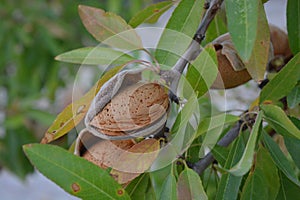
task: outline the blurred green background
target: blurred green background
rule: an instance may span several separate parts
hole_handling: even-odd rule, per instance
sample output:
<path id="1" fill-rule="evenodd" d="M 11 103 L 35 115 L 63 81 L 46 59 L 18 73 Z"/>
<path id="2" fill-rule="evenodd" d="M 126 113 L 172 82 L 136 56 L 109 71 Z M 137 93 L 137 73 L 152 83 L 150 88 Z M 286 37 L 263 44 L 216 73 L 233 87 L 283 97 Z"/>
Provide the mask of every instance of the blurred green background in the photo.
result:
<path id="1" fill-rule="evenodd" d="M 128 21 L 135 13 L 145 6 L 158 1 L 150 0 L 47 0 L 5 0 L 0 2 L 0 45 L 1 49 L 0 64 L 0 168 L 4 168 L 23 178 L 29 173 L 34 170 L 23 154 L 21 146 L 27 143 L 39 142 L 44 133 L 53 121 L 59 112 L 71 100 L 67 99 L 63 100 L 58 98 L 58 93 L 65 93 L 67 84 L 73 82 L 79 66 L 62 63 L 55 61 L 54 57 L 59 54 L 83 46 L 96 45 L 97 43 L 88 33 L 85 29 L 80 20 L 77 10 L 78 4 L 88 5 L 104 9 L 119 14 Z"/>

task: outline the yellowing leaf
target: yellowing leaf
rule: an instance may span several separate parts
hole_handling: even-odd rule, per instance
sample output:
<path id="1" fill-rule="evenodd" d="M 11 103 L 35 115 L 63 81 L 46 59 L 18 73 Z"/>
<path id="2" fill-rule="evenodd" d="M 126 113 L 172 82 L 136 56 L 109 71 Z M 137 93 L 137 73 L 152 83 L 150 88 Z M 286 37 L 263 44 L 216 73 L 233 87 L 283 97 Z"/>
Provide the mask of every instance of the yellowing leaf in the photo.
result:
<path id="1" fill-rule="evenodd" d="M 140 38 L 137 34 L 134 29 L 133 29 L 119 16 L 113 13 L 105 12 L 104 10 L 87 6 L 79 5 L 79 14 L 83 23 L 86 28 L 93 36 L 97 40 L 113 47 L 121 49 L 129 50 L 133 50 L 142 48 L 142 43 Z"/>
<path id="2" fill-rule="evenodd" d="M 264 78 L 265 71 L 268 61 L 270 49 L 270 33 L 268 24 L 264 10 L 263 5 L 262 5 L 259 0 L 258 17 L 258 21 L 256 37 L 254 44 L 253 50 L 249 61 L 244 63 L 247 69 L 247 70 L 253 79 L 258 82 L 261 82 Z"/>
<path id="3" fill-rule="evenodd" d="M 41 142 L 42 143 L 48 143 L 61 137 L 67 133 L 77 125 L 84 117 L 89 108 L 90 104 L 94 97 L 97 92 L 99 91 L 103 84 L 116 74 L 117 72 L 121 70 L 124 66 L 120 66 L 112 69 L 105 74 L 104 75 L 85 95 L 78 100 L 68 105 L 57 117 L 53 123 L 46 132 Z"/>

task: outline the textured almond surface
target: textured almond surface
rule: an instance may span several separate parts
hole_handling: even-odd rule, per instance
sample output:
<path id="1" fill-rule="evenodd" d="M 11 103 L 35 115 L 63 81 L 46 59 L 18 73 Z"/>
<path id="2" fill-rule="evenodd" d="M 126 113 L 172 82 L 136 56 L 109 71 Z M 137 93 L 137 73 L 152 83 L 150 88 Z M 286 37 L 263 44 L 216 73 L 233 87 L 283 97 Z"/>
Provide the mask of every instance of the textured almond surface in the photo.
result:
<path id="1" fill-rule="evenodd" d="M 104 169 L 113 165 L 113 162 L 117 160 L 123 151 L 121 150 L 126 150 L 132 147 L 134 144 L 132 140 L 120 140 L 116 141 L 102 140 L 103 141 L 97 143 L 91 147 L 83 154 L 83 158 L 95 164 Z"/>
<path id="2" fill-rule="evenodd" d="M 159 84 L 153 83 L 138 83 L 127 87 L 120 92 L 105 106 L 101 112 L 96 115 L 90 123 L 93 126 L 100 130 L 104 133 L 108 135 L 118 135 L 118 132 L 125 131 L 130 131 L 138 129 L 148 125 L 152 123 L 161 118 L 168 108 L 169 104 L 168 96 L 165 90 Z"/>

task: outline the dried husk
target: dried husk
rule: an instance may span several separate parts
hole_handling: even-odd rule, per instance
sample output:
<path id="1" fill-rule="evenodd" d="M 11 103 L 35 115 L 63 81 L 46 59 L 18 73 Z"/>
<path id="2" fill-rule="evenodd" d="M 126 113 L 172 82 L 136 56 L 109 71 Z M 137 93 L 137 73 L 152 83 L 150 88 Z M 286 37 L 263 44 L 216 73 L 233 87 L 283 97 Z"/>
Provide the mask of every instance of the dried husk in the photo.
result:
<path id="1" fill-rule="evenodd" d="M 144 140 L 140 143 L 136 143 L 132 140 L 115 140 L 117 141 L 104 140 L 92 134 L 88 131 L 85 128 L 79 135 L 76 142 L 75 149 L 75 154 L 82 157 L 98 166 L 103 169 L 112 168 L 110 173 L 115 180 L 121 184 L 125 184 L 129 182 L 148 169 L 156 158 L 158 153 L 159 147 L 159 141 L 155 139 L 150 139 Z"/>
<path id="2" fill-rule="evenodd" d="M 212 43 L 214 46 L 217 54 L 218 66 L 218 73 L 217 77 L 215 81 L 211 87 L 213 89 L 227 89 L 235 87 L 245 83 L 251 79 L 251 77 L 246 68 L 244 64 L 237 53 L 235 49 L 230 36 L 228 33 L 222 35 L 215 39 Z"/>
<path id="3" fill-rule="evenodd" d="M 273 45 L 274 53 L 275 56 L 283 56 L 287 58 L 292 56 L 292 53 L 289 44 L 288 37 L 287 33 L 282 30 L 279 28 L 273 25 L 269 25 L 270 31 L 270 38 Z"/>
<path id="4" fill-rule="evenodd" d="M 169 101 L 167 92 L 163 86 L 153 82 L 142 82 L 142 74 L 143 70 L 127 70 L 120 73 L 115 76 L 103 86 L 95 97 L 85 119 L 85 125 L 89 131 L 100 138 L 112 140 L 124 140 L 137 137 L 143 137 L 159 133 L 164 127 L 167 119 L 167 115 L 169 108 Z"/>

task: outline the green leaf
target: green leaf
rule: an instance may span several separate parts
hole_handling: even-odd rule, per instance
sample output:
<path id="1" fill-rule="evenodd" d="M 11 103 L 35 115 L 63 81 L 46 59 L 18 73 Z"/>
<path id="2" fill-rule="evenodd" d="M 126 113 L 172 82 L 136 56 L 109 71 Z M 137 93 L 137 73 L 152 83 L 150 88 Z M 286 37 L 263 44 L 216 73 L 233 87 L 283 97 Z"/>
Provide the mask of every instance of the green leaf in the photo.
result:
<path id="1" fill-rule="evenodd" d="M 287 116 L 285 112 L 279 107 L 274 105 L 261 105 L 261 109 L 263 110 L 264 118 L 272 128 L 276 130 L 277 133 L 282 135 L 300 139 L 300 129 L 297 128 Z"/>
<path id="2" fill-rule="evenodd" d="M 229 151 L 229 149 L 221 146 L 216 145 L 212 150 L 211 153 L 212 151 L 213 156 L 218 162 L 218 164 L 219 162 L 221 166 L 224 166 L 228 157 Z"/>
<path id="3" fill-rule="evenodd" d="M 159 199 L 162 191 L 163 190 L 163 186 L 164 182 L 168 176 L 172 171 L 172 169 L 173 165 L 171 164 L 163 168 L 153 171 L 152 171 L 149 173 L 152 186 L 152 187 L 154 190 L 156 199 Z"/>
<path id="4" fill-rule="evenodd" d="M 235 47 L 242 60 L 245 62 L 249 61 L 254 47 L 257 32 L 258 24 L 258 0 L 250 0 L 252 1 L 244 0 L 226 0 L 225 3 L 226 13 L 228 24 L 228 29 Z"/>
<path id="5" fill-rule="evenodd" d="M 1 166 L 6 166 L 4 167 L 22 179 L 25 179 L 27 174 L 32 173 L 34 170 L 28 159 L 27 159 L 22 150 L 22 145 L 29 143 L 36 142 L 36 139 L 31 131 L 27 130 L 23 125 L 23 127 L 13 128 L 6 129 L 6 133 L 4 137 L 0 139 L 0 162 Z"/>
<path id="6" fill-rule="evenodd" d="M 105 12 L 104 10 L 91 7 L 87 6 L 79 5 L 78 9 L 80 17 L 84 25 L 88 31 L 92 34 L 95 39 L 108 45 L 114 47 L 121 49 L 129 50 L 142 49 L 142 43 L 140 38 L 135 31 L 135 30 L 130 27 L 126 22 L 126 21 L 119 16 L 113 13 Z"/>
<path id="7" fill-rule="evenodd" d="M 89 108 L 90 105 L 95 95 L 99 91 L 103 84 L 116 74 L 123 68 L 126 66 L 119 66 L 110 70 L 102 76 L 92 88 L 82 97 L 76 101 L 70 104 L 58 115 L 53 123 L 48 129 L 45 134 L 41 142 L 42 143 L 48 143 L 61 137 L 67 133 L 75 127 L 84 117 Z"/>
<path id="8" fill-rule="evenodd" d="M 224 173 L 226 174 L 222 174 L 221 179 L 219 183 L 217 192 L 216 197 L 216 199 L 229 200 L 233 200 L 237 198 L 239 190 L 240 185 L 242 180 L 242 176 L 235 176 L 230 173 Z M 245 147 L 243 142 L 241 138 L 239 137 L 233 144 L 233 145 L 230 150 L 228 157 L 225 164 L 224 168 L 230 168 L 235 165 L 241 157 Z"/>
<path id="9" fill-rule="evenodd" d="M 76 156 L 57 146 L 38 144 L 31 144 L 23 146 L 24 151 L 31 162 L 40 172 L 60 186 L 67 192 L 78 197 L 85 199 L 102 199 L 130 199 L 128 195 L 122 187 L 121 185 L 117 184 L 107 171 L 104 170 L 84 159 Z"/>
<path id="10" fill-rule="evenodd" d="M 299 154 L 300 150 L 300 140 L 298 139 L 293 138 L 289 137 L 284 137 L 284 139 L 285 145 L 292 158 L 299 169 L 300 169 L 300 158 Z M 296 125 L 299 130 L 300 128 L 300 120 L 296 118 L 292 117 L 291 116 L 291 121 Z"/>
<path id="11" fill-rule="evenodd" d="M 224 20 L 222 15 L 218 12 L 215 16 L 208 28 L 206 32 L 205 38 L 203 42 L 200 44 L 204 45 L 207 44 L 211 42 L 219 36 L 224 34 L 228 32 L 227 27 Z"/>
<path id="12" fill-rule="evenodd" d="M 300 84 L 297 84 L 287 96 L 287 101 L 288 107 L 293 108 L 294 108 L 298 105 L 300 104 Z"/>
<path id="13" fill-rule="evenodd" d="M 293 160 L 299 169 L 300 169 L 300 158 L 299 154 L 300 150 L 300 140 L 298 139 L 288 137 L 284 137 L 284 139 L 285 145 L 287 149 Z"/>
<path id="14" fill-rule="evenodd" d="M 300 53 L 299 53 L 293 57 L 277 75 L 272 79 L 270 81 L 262 90 L 260 96 L 260 103 L 261 103 L 267 100 L 276 101 L 282 98 L 290 93 L 290 92 L 294 87 L 297 83 L 300 78 Z"/>
<path id="15" fill-rule="evenodd" d="M 287 3 L 287 26 L 289 42 L 290 47 L 293 53 L 293 54 L 297 54 L 300 50 L 300 12 L 299 14 L 300 6 L 300 2 L 297 0 L 288 0 Z"/>
<path id="16" fill-rule="evenodd" d="M 283 153 L 280 149 L 279 147 L 273 140 L 265 131 L 263 134 L 263 140 L 266 147 L 269 151 L 271 155 L 273 160 L 279 169 L 293 182 L 297 185 L 300 186 L 299 180 L 298 179 L 291 164 Z"/>
<path id="17" fill-rule="evenodd" d="M 154 4 L 153 4 L 140 11 L 134 16 L 133 16 L 129 22 L 129 26 L 130 25 L 134 28 L 138 26 L 143 23 L 155 23 L 163 13 L 167 11 L 174 3 L 175 2 L 169 1 L 164 1 Z"/>
<path id="18" fill-rule="evenodd" d="M 192 63 L 189 67 L 186 76 L 186 78 L 191 85 L 191 86 L 197 94 L 198 98 L 205 94 L 214 82 L 217 76 L 218 72 L 218 63 L 216 53 L 214 47 L 211 45 L 207 45 L 200 54 Z"/>
<path id="19" fill-rule="evenodd" d="M 204 157 L 205 153 L 205 149 L 209 149 L 209 150 L 213 149 L 217 142 L 221 134 L 222 134 L 226 124 L 234 122 L 240 119 L 239 118 L 239 117 L 233 115 L 225 114 L 227 113 L 223 113 L 218 115 L 203 119 L 199 124 L 196 136 L 197 137 L 205 133 L 206 133 L 205 137 L 202 143 L 201 147 L 199 151 L 199 158 Z"/>
<path id="20" fill-rule="evenodd" d="M 47 111 L 45 111 L 34 109 L 27 109 L 25 115 L 28 117 L 40 123 L 41 124 L 48 126 L 52 123 L 55 118 L 55 116 L 54 115 L 49 113 L 49 111 L 45 112 Z"/>
<path id="21" fill-rule="evenodd" d="M 256 160 L 255 168 L 253 172 L 250 172 L 249 176 L 247 178 L 243 188 L 241 196 L 241 200 L 254 199 L 274 200 L 276 197 L 279 190 L 279 185 L 280 187 L 278 173 L 276 166 L 267 150 L 262 147 L 260 147 L 257 153 Z"/>
<path id="22" fill-rule="evenodd" d="M 154 162 L 151 167 L 152 170 L 158 169 L 164 167 L 168 165 L 178 158 L 178 154 L 179 155 L 183 154 L 193 141 L 196 134 L 196 130 L 191 125 L 190 121 L 193 121 L 193 124 L 197 123 L 197 120 L 195 123 L 195 119 L 199 114 L 199 110 L 198 101 L 196 96 L 192 94 L 192 96 L 188 99 L 186 103 L 178 115 L 171 129 L 172 137 L 171 141 L 161 149 L 157 158 Z"/>
<path id="23" fill-rule="evenodd" d="M 164 200 L 168 199 L 177 200 L 176 182 L 176 179 L 172 172 L 166 177 L 166 178 L 163 184 L 162 189 L 159 200 Z"/>
<path id="24" fill-rule="evenodd" d="M 170 18 L 162 35 L 158 44 L 157 49 L 155 53 L 155 56 L 159 63 L 170 67 L 174 65 L 179 57 L 183 54 L 192 40 L 192 38 L 199 25 L 201 17 L 202 11 L 201 13 L 201 8 L 203 8 L 204 0 L 182 0 L 175 9 Z"/>
<path id="25" fill-rule="evenodd" d="M 247 173 L 250 169 L 252 165 L 255 148 L 258 136 L 261 129 L 262 119 L 262 112 L 259 112 L 256 118 L 256 120 L 251 132 L 245 149 L 242 157 L 238 163 L 229 170 L 229 172 L 236 176 L 242 176 Z"/>
<path id="26" fill-rule="evenodd" d="M 178 198 L 179 200 L 192 199 L 207 200 L 208 198 L 203 188 L 202 182 L 198 174 L 194 171 L 193 170 L 186 167 L 181 173 L 179 176 L 177 186 L 177 190 Z"/>
<path id="27" fill-rule="evenodd" d="M 280 172 L 279 174 L 280 182 L 281 183 L 280 186 L 279 192 L 277 196 L 276 200 L 287 200 L 294 199 L 298 196 L 300 192 L 300 188 L 299 186 L 295 184 L 287 178 L 284 174 Z"/>
<path id="28" fill-rule="evenodd" d="M 96 65 L 110 65 L 115 64 L 113 65 L 123 64 L 130 61 L 136 59 L 131 56 L 122 52 L 114 50 L 114 49 L 106 47 L 102 47 L 98 46 L 100 47 L 87 47 L 74 50 L 58 55 L 55 59 L 60 61 L 79 64 Z"/>
<path id="29" fill-rule="evenodd" d="M 142 174 L 138 177 L 129 183 L 129 184 L 126 188 L 127 193 L 128 193 L 131 198 L 131 199 L 142 200 L 146 198 L 146 193 L 149 186 L 151 187 L 150 182 L 149 174 L 147 173 L 143 173 L 145 174 Z"/>
<path id="30" fill-rule="evenodd" d="M 256 38 L 255 40 L 253 49 L 252 54 L 248 62 L 245 63 L 245 68 L 246 66 L 247 70 L 253 79 L 258 82 L 261 82 L 264 78 L 266 67 L 269 59 L 270 47 L 270 34 L 269 27 L 264 8 L 260 0 L 259 0 L 258 11 L 258 17 Z"/>
<path id="31" fill-rule="evenodd" d="M 222 113 L 217 115 L 205 118 L 201 121 L 198 127 L 197 133 L 195 137 L 198 137 L 203 134 L 207 132 L 215 129 L 219 129 L 222 130 L 225 124 L 232 123 L 233 123 L 239 120 L 240 118 L 237 116 L 225 113 Z"/>

